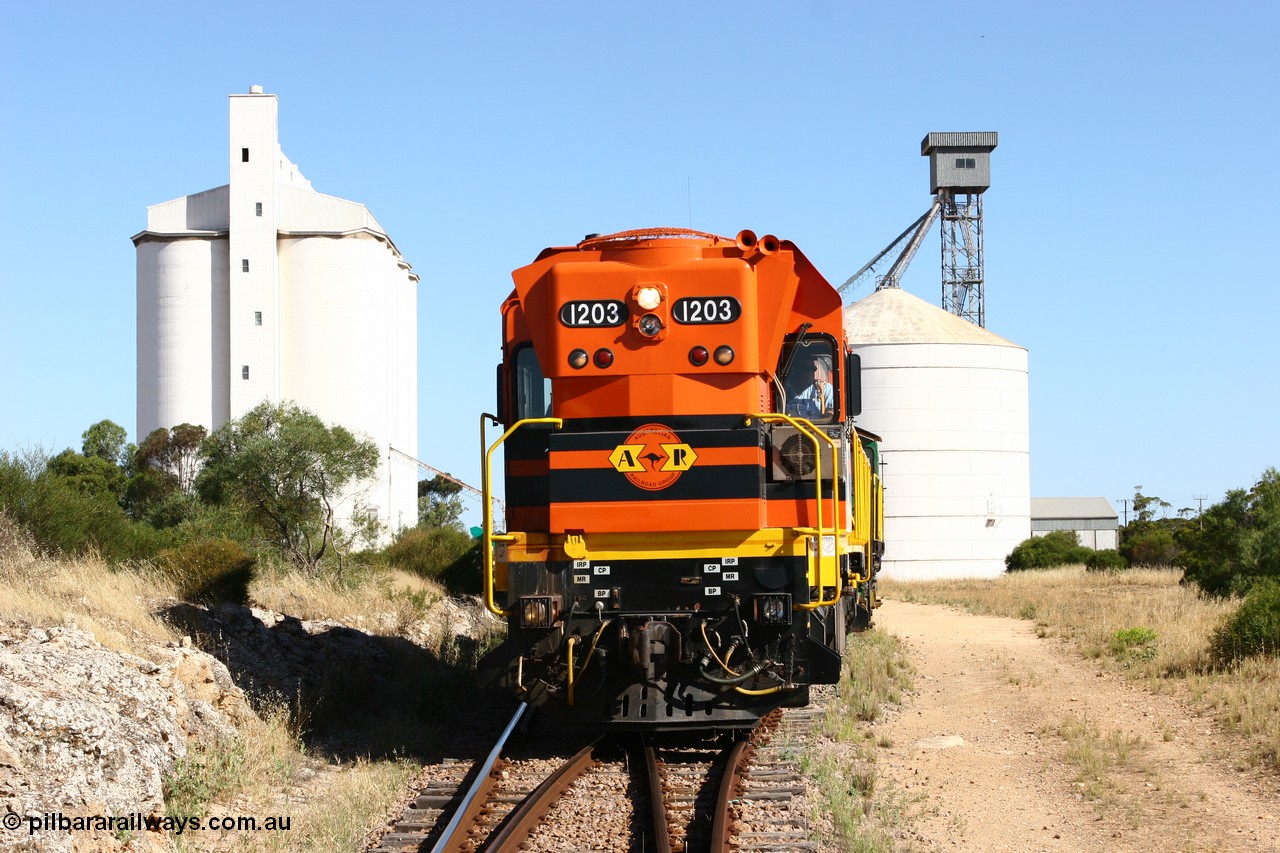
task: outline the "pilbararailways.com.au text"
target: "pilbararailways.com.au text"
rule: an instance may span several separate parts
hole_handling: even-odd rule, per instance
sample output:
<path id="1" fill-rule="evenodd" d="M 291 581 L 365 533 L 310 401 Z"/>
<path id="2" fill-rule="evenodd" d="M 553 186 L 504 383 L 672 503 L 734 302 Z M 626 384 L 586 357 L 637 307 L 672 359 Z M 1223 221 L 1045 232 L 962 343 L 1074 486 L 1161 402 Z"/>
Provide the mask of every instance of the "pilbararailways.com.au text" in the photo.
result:
<path id="1" fill-rule="evenodd" d="M 291 827 L 291 816 L 273 816 L 260 818 L 252 816 L 232 816 L 180 817 L 145 815 L 140 812 L 112 815 L 67 816 L 59 812 L 51 812 L 40 815 L 23 817 L 10 813 L 1 820 L 6 829 L 15 830 L 25 823 L 29 836 L 41 832 L 79 832 L 102 831 L 115 833 L 122 832 L 167 832 L 177 835 L 187 831 L 289 831 Z"/>

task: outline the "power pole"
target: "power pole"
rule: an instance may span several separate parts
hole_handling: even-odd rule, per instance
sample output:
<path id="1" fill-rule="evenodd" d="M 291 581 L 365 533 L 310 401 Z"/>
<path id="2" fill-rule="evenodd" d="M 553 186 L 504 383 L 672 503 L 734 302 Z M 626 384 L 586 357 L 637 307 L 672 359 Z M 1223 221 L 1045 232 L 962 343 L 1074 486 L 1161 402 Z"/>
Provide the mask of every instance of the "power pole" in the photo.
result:
<path id="1" fill-rule="evenodd" d="M 1199 529 L 1203 531 L 1203 521 L 1202 517 L 1203 507 L 1203 501 L 1207 499 L 1207 496 L 1193 496 L 1193 499 L 1198 502 L 1198 509 L 1197 516 L 1199 523 Z"/>
<path id="2" fill-rule="evenodd" d="M 1124 524 L 1127 528 L 1128 522 L 1128 509 L 1129 499 L 1118 499 L 1119 503 L 1120 501 L 1124 507 Z"/>

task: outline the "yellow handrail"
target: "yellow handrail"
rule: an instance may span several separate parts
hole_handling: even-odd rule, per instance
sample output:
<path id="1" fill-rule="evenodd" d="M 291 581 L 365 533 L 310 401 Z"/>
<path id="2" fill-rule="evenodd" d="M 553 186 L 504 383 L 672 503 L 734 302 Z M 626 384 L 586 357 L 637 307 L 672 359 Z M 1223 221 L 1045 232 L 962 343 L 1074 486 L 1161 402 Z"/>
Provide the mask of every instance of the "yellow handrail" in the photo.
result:
<path id="1" fill-rule="evenodd" d="M 839 448 L 835 440 L 829 436 L 820 428 L 807 419 L 803 418 L 796 418 L 797 421 L 806 425 L 819 437 L 830 445 L 832 451 L 833 469 L 832 492 L 832 507 L 833 517 L 832 526 L 836 536 L 837 552 L 837 561 L 838 555 L 839 537 L 842 515 L 840 511 L 839 470 Z M 816 500 L 820 500 L 820 494 Z"/>
<path id="2" fill-rule="evenodd" d="M 491 489 L 491 462 L 493 453 L 512 433 L 524 426 L 532 424 L 550 424 L 558 429 L 564 424 L 561 418 L 544 418 L 520 419 L 506 430 L 503 435 L 488 448 L 482 461 L 483 522 L 483 574 L 485 605 L 492 614 L 505 617 L 514 611 L 500 609 L 494 600 L 495 570 L 493 555 L 493 543 L 497 541 L 506 542 L 517 541 L 523 534 L 517 533 L 495 534 L 493 528 Z M 485 448 L 485 419 L 498 423 L 498 419 L 486 413 L 481 415 L 480 429 L 481 435 L 481 447 Z"/>
<path id="3" fill-rule="evenodd" d="M 818 440 L 819 436 L 832 447 L 833 459 L 839 462 L 835 442 L 821 430 L 808 420 L 777 413 L 756 413 L 748 417 L 760 418 L 763 422 L 784 422 L 791 425 L 812 442 L 815 450 L 815 486 L 816 528 L 796 528 L 796 532 L 803 534 L 808 538 L 816 535 L 816 579 L 818 601 L 795 605 L 799 608 L 811 610 L 837 603 L 841 594 L 841 584 L 839 576 L 839 477 L 833 462 L 833 520 L 831 532 L 834 544 L 832 558 L 834 565 L 829 574 L 833 581 L 834 597 L 830 600 L 823 600 L 824 579 L 829 575 L 824 570 L 823 538 L 827 531 L 823 523 L 822 500 L 822 467 L 821 446 Z"/>

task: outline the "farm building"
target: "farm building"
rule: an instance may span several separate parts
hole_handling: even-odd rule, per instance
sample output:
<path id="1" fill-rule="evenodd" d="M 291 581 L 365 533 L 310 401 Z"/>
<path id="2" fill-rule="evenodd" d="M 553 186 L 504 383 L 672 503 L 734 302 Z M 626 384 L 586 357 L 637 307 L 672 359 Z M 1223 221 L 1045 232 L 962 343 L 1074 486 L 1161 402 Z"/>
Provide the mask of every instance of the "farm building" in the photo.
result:
<path id="1" fill-rule="evenodd" d="M 1060 530 L 1074 531 L 1081 545 L 1097 550 L 1116 549 L 1118 545 L 1118 514 L 1108 501 L 1101 497 L 1086 497 L 1058 498 L 1031 498 L 1031 535 L 1038 536 Z"/>

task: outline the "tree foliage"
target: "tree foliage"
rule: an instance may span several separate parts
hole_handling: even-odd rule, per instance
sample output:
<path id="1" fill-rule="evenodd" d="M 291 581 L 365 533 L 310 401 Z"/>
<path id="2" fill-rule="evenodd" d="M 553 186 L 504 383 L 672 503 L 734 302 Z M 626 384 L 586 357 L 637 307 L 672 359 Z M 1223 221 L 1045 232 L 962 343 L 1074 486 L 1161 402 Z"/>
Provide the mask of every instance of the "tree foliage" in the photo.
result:
<path id="1" fill-rule="evenodd" d="M 1280 579 L 1280 471 L 1268 467 L 1250 490 L 1236 489 L 1227 492 L 1224 500 L 1205 510 L 1197 523 L 1187 524 L 1178 535 L 1183 548 L 1184 582 L 1192 582 L 1213 595 L 1243 594 L 1262 578 Z"/>
<path id="2" fill-rule="evenodd" d="M 326 426 L 319 417 L 291 402 L 273 404 L 264 402 L 239 418 L 222 425 L 202 442 L 200 454 L 204 464 L 196 480 L 196 490 L 202 499 L 213 504 L 237 506 L 251 523 L 288 558 L 313 572 L 342 533 L 337 526 L 337 505 L 356 496 L 349 494 L 375 473 L 379 459 L 378 448 L 370 441 L 358 439 L 343 426 Z"/>
<path id="3" fill-rule="evenodd" d="M 1177 517 L 1167 517 L 1172 505 L 1157 496 L 1147 496 L 1142 493 L 1142 486 L 1138 484 L 1135 488 L 1132 504 L 1134 518 L 1121 528 L 1119 551 L 1131 566 L 1173 566 L 1177 564 L 1182 550 L 1176 539 L 1177 531 L 1188 523 L 1180 510 Z"/>
<path id="4" fill-rule="evenodd" d="M 43 552 L 73 556 L 93 552 L 115 562 L 150 556 L 164 541 L 151 526 L 132 524 L 121 507 L 113 487 L 114 470 L 123 481 L 123 474 L 111 463 L 96 455 L 89 457 L 68 450 L 51 459 L 36 451 L 14 456 L 0 451 L 0 509 L 30 533 L 37 547 Z"/>
<path id="5" fill-rule="evenodd" d="M 195 478 L 199 468 L 199 456 L 201 444 L 208 434 L 206 427 L 184 423 L 169 429 L 159 428 L 151 432 L 139 445 L 134 455 L 135 467 L 155 469 L 166 472 L 172 476 L 178 489 L 187 494 L 193 493 Z"/>
<path id="6" fill-rule="evenodd" d="M 461 529 L 461 517 L 463 510 L 461 492 L 463 487 L 457 482 L 445 476 L 437 474 L 431 479 L 419 480 L 418 485 L 418 526 L 422 528 L 431 528 L 446 527 Z"/>
<path id="7" fill-rule="evenodd" d="M 1133 521 L 1122 532 L 1122 543 L 1119 550 L 1132 566 L 1175 566 L 1183 550 L 1176 541 L 1176 531 L 1186 524 L 1182 519 L 1161 519 L 1156 521 Z"/>
<path id="8" fill-rule="evenodd" d="M 83 454 L 67 449 L 48 460 L 44 470 L 48 475 L 62 478 L 63 482 L 86 496 L 107 495 L 113 501 L 119 501 L 125 490 L 128 480 L 126 473 L 113 461 L 97 454 Z"/>
<path id="9" fill-rule="evenodd" d="M 1162 517 L 1173 507 L 1170 503 L 1154 496 L 1146 496 L 1141 493 L 1142 485 L 1134 486 L 1135 491 L 1132 503 L 1136 520 L 1143 522 L 1150 522 L 1155 520 L 1158 512 Z"/>
<path id="10" fill-rule="evenodd" d="M 129 454 L 127 447 L 128 434 L 126 429 L 110 420 L 104 420 L 91 425 L 82 435 L 82 452 L 84 456 L 93 456 L 122 467 L 128 464 Z"/>
<path id="11" fill-rule="evenodd" d="M 201 510 L 194 493 L 194 482 L 200 466 L 199 452 L 202 441 L 207 437 L 207 430 L 202 426 L 183 423 L 170 429 L 159 428 L 151 432 L 134 451 L 130 467 L 131 474 L 121 502 L 132 518 L 147 521 L 157 528 L 175 527 Z"/>

